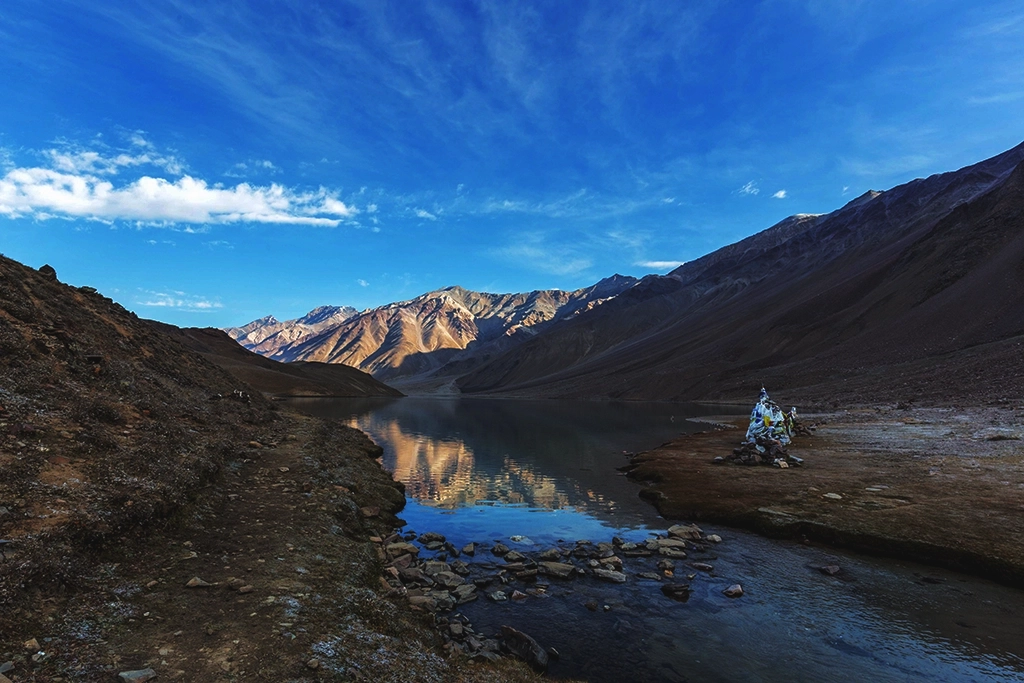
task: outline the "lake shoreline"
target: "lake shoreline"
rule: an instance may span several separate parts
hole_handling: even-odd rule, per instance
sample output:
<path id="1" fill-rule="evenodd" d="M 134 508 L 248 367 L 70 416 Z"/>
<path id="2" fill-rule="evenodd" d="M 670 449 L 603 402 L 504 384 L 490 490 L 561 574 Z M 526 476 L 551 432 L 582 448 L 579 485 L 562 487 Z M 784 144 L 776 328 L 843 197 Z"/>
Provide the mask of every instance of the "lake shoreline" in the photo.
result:
<path id="1" fill-rule="evenodd" d="M 1024 434 L 1019 413 L 1005 408 L 909 408 L 880 406 L 808 416 L 805 421 L 819 425 L 812 437 L 796 437 L 788 452 L 805 460 L 805 467 L 787 469 L 712 464 L 715 456 L 728 456 L 743 438 L 746 420 L 720 419 L 734 427 L 682 436 L 664 445 L 631 457 L 628 476 L 646 487 L 639 493 L 667 519 L 717 523 L 753 531 L 769 537 L 802 540 L 946 568 L 1024 588 Z"/>

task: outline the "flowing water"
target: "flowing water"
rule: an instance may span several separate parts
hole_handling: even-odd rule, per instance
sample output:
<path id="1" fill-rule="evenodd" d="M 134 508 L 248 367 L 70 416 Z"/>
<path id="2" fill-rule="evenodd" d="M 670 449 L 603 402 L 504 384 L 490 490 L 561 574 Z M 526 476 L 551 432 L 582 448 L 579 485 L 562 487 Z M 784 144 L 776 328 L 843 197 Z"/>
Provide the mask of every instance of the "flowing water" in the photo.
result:
<path id="1" fill-rule="evenodd" d="M 628 582 L 622 585 L 598 583 L 590 579 L 550 580 L 547 596 L 497 603 L 485 599 L 459 606 L 477 630 L 491 636 L 507 623 L 560 652 L 548 675 L 597 681 L 1024 681 L 1024 592 L 938 569 L 763 538 L 731 529 L 702 525 L 706 533 L 718 533 L 725 541 L 691 560 L 713 564 L 714 572 L 694 572 L 690 601 L 681 604 L 663 597 L 657 581 L 636 577 L 637 572 L 654 570 L 655 558 L 626 559 Z M 397 400 L 295 399 L 289 403 L 310 414 L 340 418 L 368 433 L 384 450 L 383 464 L 407 486 L 406 529 L 440 532 L 456 545 L 500 542 L 526 553 L 578 540 L 608 541 L 615 535 L 637 542 L 670 525 L 637 496 L 639 488 L 615 470 L 628 462 L 624 453 L 652 448 L 678 435 L 704 428 L 691 418 L 725 412 L 725 408 L 662 403 L 638 403 L 406 398 Z M 744 585 L 744 597 L 730 600 L 720 592 L 734 582 Z M 821 574 L 816 568 L 830 563 L 843 567 L 835 578 Z M 488 553 L 478 553 L 472 562 L 501 563 Z M 600 606 L 596 613 L 584 605 L 595 598 Z"/>

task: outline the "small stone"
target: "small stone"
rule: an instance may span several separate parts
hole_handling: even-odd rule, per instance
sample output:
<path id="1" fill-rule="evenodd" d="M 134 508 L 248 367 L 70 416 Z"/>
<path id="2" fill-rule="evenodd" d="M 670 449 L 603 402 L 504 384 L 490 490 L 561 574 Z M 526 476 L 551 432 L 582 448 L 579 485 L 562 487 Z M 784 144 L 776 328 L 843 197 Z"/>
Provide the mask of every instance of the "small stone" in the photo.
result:
<path id="1" fill-rule="evenodd" d="M 526 599 L 528 596 L 524 593 L 517 590 L 514 590 L 511 596 L 511 600 L 517 601 Z"/>
<path id="2" fill-rule="evenodd" d="M 699 571 L 711 572 L 714 570 L 714 566 L 706 563 L 696 562 L 691 565 L 694 569 L 700 570 Z"/>
<path id="3" fill-rule="evenodd" d="M 470 543 L 462 547 L 461 552 L 469 556 L 474 556 L 476 547 L 474 543 Z"/>
<path id="4" fill-rule="evenodd" d="M 491 550 L 492 554 L 499 557 L 506 554 L 511 551 L 508 547 L 501 543 L 496 543 Z"/>
<path id="5" fill-rule="evenodd" d="M 824 574 L 830 576 L 834 576 L 841 572 L 841 568 L 837 565 L 828 565 L 819 567 L 819 571 Z"/>
<path id="6" fill-rule="evenodd" d="M 260 449 L 264 446 L 259 442 L 254 440 L 247 443 L 250 448 L 256 449 Z"/>
<path id="7" fill-rule="evenodd" d="M 141 670 L 126 671 L 119 673 L 119 677 L 123 683 L 141 683 L 156 678 L 157 674 L 153 669 L 149 668 Z"/>
<path id="8" fill-rule="evenodd" d="M 25 641 L 23 645 L 26 650 L 34 652 L 39 650 L 40 648 L 39 644 L 36 638 L 32 638 L 26 641 Z"/>
<path id="9" fill-rule="evenodd" d="M 145 587 L 148 589 L 151 589 L 157 586 L 159 582 L 156 580 L 152 580 L 147 583 Z"/>
<path id="10" fill-rule="evenodd" d="M 507 594 L 502 591 L 495 591 L 487 595 L 492 600 L 496 602 L 505 602 L 508 598 Z"/>
<path id="11" fill-rule="evenodd" d="M 306 662 L 306 667 L 312 670 L 316 670 L 320 667 L 320 663 L 318 659 L 312 658 Z"/>
<path id="12" fill-rule="evenodd" d="M 360 508 L 360 511 L 363 516 L 367 518 L 371 518 L 376 517 L 380 515 L 380 507 L 376 506 L 367 506 Z"/>
<path id="13" fill-rule="evenodd" d="M 253 592 L 255 589 L 253 585 L 243 585 L 238 589 L 238 593 L 243 594 L 247 594 Z"/>
<path id="14" fill-rule="evenodd" d="M 731 598 L 737 598 L 743 596 L 743 587 L 739 584 L 735 584 L 723 590 L 723 594 Z"/>
<path id="15" fill-rule="evenodd" d="M 281 466 L 283 467 L 279 467 L 278 470 L 283 473 L 291 471 L 290 470 L 290 468 L 286 466 Z"/>
<path id="16" fill-rule="evenodd" d="M 596 599 L 592 599 L 585 603 L 585 607 L 589 610 L 593 612 L 597 611 L 599 607 L 599 603 Z"/>
<path id="17" fill-rule="evenodd" d="M 669 536 L 679 538 L 691 540 L 700 540 L 702 532 L 700 528 L 695 525 L 691 524 L 689 525 L 674 525 L 668 529 Z"/>
<path id="18" fill-rule="evenodd" d="M 12 681 L 2 673 L 0 673 L 0 683 L 12 683 Z"/>
<path id="19" fill-rule="evenodd" d="M 627 580 L 627 576 L 620 572 L 612 570 L 598 569 L 594 569 L 593 572 L 596 577 L 606 581 L 617 583 L 625 583 Z"/>
<path id="20" fill-rule="evenodd" d="M 193 588 L 210 587 L 214 585 L 198 577 L 194 577 L 186 583 L 186 587 Z"/>
<path id="21" fill-rule="evenodd" d="M 672 599 L 682 602 L 686 602 L 688 599 L 692 590 L 688 584 L 678 584 L 668 583 L 661 586 L 661 590 L 663 594 Z"/>
<path id="22" fill-rule="evenodd" d="M 504 555 L 504 561 L 511 563 L 518 562 L 522 562 L 526 560 L 526 556 L 521 553 L 514 551 L 510 551 Z"/>
<path id="23" fill-rule="evenodd" d="M 835 500 L 840 500 L 844 497 L 841 494 L 830 492 L 823 494 L 823 497 L 828 499 Z"/>
<path id="24" fill-rule="evenodd" d="M 5 674 L 10 671 L 14 669 L 14 661 L 6 661 L 0 665 L 0 674 Z"/>
<path id="25" fill-rule="evenodd" d="M 574 565 L 566 563 L 556 562 L 549 562 L 546 561 L 537 563 L 540 573 L 550 576 L 567 579 L 571 577 L 575 571 Z"/>
<path id="26" fill-rule="evenodd" d="M 421 543 L 424 544 L 432 542 L 439 542 L 443 544 L 446 540 L 445 536 L 439 533 L 433 532 L 427 532 L 420 535 L 417 540 Z"/>
<path id="27" fill-rule="evenodd" d="M 705 539 L 706 541 L 714 543 L 718 543 L 722 542 L 722 538 L 716 534 L 710 534 Z"/>

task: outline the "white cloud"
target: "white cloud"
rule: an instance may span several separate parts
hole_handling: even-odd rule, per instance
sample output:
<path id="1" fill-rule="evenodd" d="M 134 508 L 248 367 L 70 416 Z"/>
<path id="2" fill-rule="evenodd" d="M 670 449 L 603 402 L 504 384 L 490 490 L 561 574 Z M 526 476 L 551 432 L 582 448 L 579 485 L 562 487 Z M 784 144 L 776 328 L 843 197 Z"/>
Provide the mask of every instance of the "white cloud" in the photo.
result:
<path id="1" fill-rule="evenodd" d="M 778 199 L 783 199 L 787 197 L 787 192 L 785 189 L 781 189 L 773 194 L 772 197 Z"/>
<path id="2" fill-rule="evenodd" d="M 674 269 L 686 263 L 686 261 L 641 261 L 634 264 L 641 267 L 648 268 L 654 270 L 669 270 Z"/>
<path id="3" fill-rule="evenodd" d="M 154 291 L 142 291 L 141 295 L 137 296 L 135 301 L 137 305 L 148 307 L 171 308 L 188 312 L 211 312 L 224 306 L 220 303 L 203 297 L 192 295 L 179 291 L 158 292 Z"/>
<path id="4" fill-rule="evenodd" d="M 739 193 L 745 195 L 757 195 L 760 191 L 755 181 L 749 181 L 738 190 Z"/>
<path id="5" fill-rule="evenodd" d="M 369 282 L 361 278 L 356 281 L 361 287 L 368 287 L 370 283 Z"/>
<path id="6" fill-rule="evenodd" d="M 372 214 L 377 212 L 378 210 L 378 205 L 374 203 L 370 203 L 366 208 L 366 212 Z"/>
<path id="7" fill-rule="evenodd" d="M 425 210 L 421 209 L 415 209 L 415 215 L 420 218 L 427 219 L 432 221 L 437 220 L 437 216 Z"/>
<path id="8" fill-rule="evenodd" d="M 204 225 L 246 222 L 324 226 L 334 227 L 357 214 L 358 210 L 339 199 L 336 194 L 322 187 L 312 192 L 302 192 L 275 183 L 268 186 L 256 186 L 245 183 L 227 187 L 184 174 L 174 180 L 146 175 L 115 185 L 111 178 L 124 168 L 143 164 L 160 165 L 171 174 L 182 166 L 163 157 L 122 154 L 111 156 L 92 151 L 74 150 L 70 152 L 49 150 L 50 167 L 14 167 L 0 177 L 0 216 L 15 217 L 83 219 L 105 221 L 125 220 L 140 226 L 169 226 L 180 223 Z"/>
<path id="9" fill-rule="evenodd" d="M 675 197 L 667 197 L 662 199 L 662 202 L 666 204 L 671 204 L 675 202 Z"/>

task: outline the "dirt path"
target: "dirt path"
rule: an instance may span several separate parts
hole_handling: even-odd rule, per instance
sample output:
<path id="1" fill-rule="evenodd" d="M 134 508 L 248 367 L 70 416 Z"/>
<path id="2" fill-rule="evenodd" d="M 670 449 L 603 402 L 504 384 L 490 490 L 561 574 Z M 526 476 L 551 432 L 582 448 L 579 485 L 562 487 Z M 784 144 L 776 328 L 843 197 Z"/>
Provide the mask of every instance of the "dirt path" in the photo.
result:
<path id="1" fill-rule="evenodd" d="M 789 453 L 805 459 L 805 467 L 786 469 L 711 464 L 715 456 L 728 455 L 742 439 L 746 421 L 733 423 L 736 429 L 695 434 L 633 458 L 630 476 L 650 486 L 641 493 L 669 519 L 706 520 L 752 529 L 771 536 L 810 539 L 900 558 L 921 561 L 1024 586 L 1024 415 L 1019 411 L 994 408 L 900 410 L 888 407 L 808 417 L 821 423 L 813 436 L 794 440 Z"/>
<path id="2" fill-rule="evenodd" d="M 23 638 L 0 645 L 0 664 L 10 659 L 15 667 L 6 674 L 12 681 L 116 680 L 119 672 L 153 669 L 161 680 L 202 681 L 378 681 L 535 680 L 522 664 L 507 660 L 494 667 L 446 657 L 429 615 L 410 611 L 406 602 L 385 599 L 376 539 L 393 529 L 397 519 L 389 512 L 405 498 L 373 459 L 379 451 L 360 432 L 306 418 L 290 417 L 279 422 L 274 431 L 257 434 L 245 457 L 229 462 L 222 483 L 210 487 L 188 517 L 140 542 L 106 550 L 93 574 L 82 579 L 90 588 L 67 595 L 43 595 L 37 613 L 19 615 L 24 624 Z M 39 648 L 26 649 L 21 642 L 35 637 Z M 188 587 L 195 578 L 208 585 Z"/>

